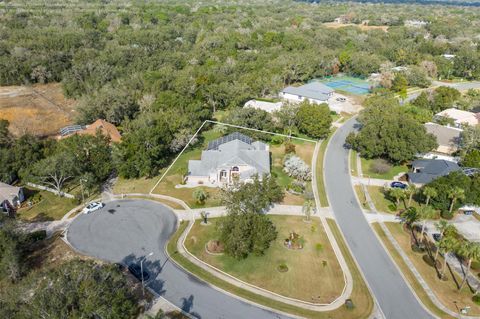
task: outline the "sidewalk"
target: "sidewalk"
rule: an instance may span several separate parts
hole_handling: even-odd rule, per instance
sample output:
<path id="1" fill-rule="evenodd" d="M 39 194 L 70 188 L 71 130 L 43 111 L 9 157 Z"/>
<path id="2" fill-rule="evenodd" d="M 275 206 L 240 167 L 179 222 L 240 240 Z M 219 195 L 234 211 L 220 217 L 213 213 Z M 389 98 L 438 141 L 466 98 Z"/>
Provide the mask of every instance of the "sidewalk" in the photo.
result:
<path id="1" fill-rule="evenodd" d="M 353 185 L 358 185 L 363 184 L 369 186 L 380 186 L 382 187 L 390 185 L 390 183 L 394 180 L 374 179 L 375 178 L 357 177 L 353 176 L 351 177 Z M 359 175 L 360 173 L 362 171 L 359 171 Z"/>
<path id="2" fill-rule="evenodd" d="M 429 297 L 436 307 L 453 317 L 461 319 L 473 319 L 478 317 L 473 317 L 459 314 L 451 310 L 443 305 L 438 299 L 435 294 L 431 289 L 405 253 L 391 233 L 382 220 L 379 220 L 378 222 L 386 236 L 395 249 L 399 254 L 407 266 L 412 272 L 415 278 L 425 291 Z M 362 187 L 366 197 L 369 206 L 371 210 L 374 214 L 378 214 L 378 213 L 368 191 L 368 188 L 362 183 Z M 357 154 L 357 168 L 360 175 L 362 174 L 362 171 L 360 159 Z M 406 278 L 404 278 L 406 282 L 414 292 L 415 292 Z M 418 299 L 419 303 L 423 305 L 423 303 L 418 297 L 416 293 L 415 294 L 416 298 Z M 404 275 L 399 268 L 399 270 L 403 277 Z"/>

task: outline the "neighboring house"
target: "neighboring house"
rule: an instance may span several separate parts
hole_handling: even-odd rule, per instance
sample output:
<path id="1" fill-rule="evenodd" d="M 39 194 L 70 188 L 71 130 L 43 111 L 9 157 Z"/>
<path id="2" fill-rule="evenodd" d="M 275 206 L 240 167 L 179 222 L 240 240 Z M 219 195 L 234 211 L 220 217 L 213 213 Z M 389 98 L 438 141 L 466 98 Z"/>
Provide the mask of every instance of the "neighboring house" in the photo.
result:
<path id="1" fill-rule="evenodd" d="M 429 24 L 428 22 L 421 20 L 405 20 L 404 25 L 408 27 L 417 27 L 415 28 L 423 27 Z"/>
<path id="2" fill-rule="evenodd" d="M 449 161 L 436 159 L 420 159 L 412 162 L 412 172 L 408 173 L 408 180 L 412 183 L 419 187 L 420 187 L 440 177 L 445 176 L 454 171 L 457 171 L 461 169 L 457 163 Z"/>
<path id="3" fill-rule="evenodd" d="M 333 89 L 319 82 L 310 82 L 310 83 L 297 87 L 290 86 L 285 88 L 280 92 L 279 96 L 284 99 L 292 102 L 299 103 L 304 101 L 308 101 L 315 104 L 328 103 L 329 98 L 333 95 L 334 91 Z"/>
<path id="4" fill-rule="evenodd" d="M 456 56 L 457 55 L 451 54 L 442 54 L 442 58 L 443 57 L 448 60 L 454 59 Z"/>
<path id="5" fill-rule="evenodd" d="M 11 186 L 11 185 L 0 182 L 0 212 L 12 213 L 18 208 L 25 199 L 23 188 L 19 187 Z"/>
<path id="6" fill-rule="evenodd" d="M 270 174 L 270 160 L 269 145 L 259 141 L 254 141 L 249 137 L 237 132 L 228 135 L 210 142 L 206 150 L 202 151 L 201 160 L 190 160 L 188 164 L 188 174 L 186 180 L 187 185 L 193 186 L 200 185 L 211 186 L 216 187 L 225 185 L 229 185 L 236 181 L 243 182 L 248 182 L 252 181 L 252 177 L 257 174 L 260 178 L 265 174 Z"/>
<path id="7" fill-rule="evenodd" d="M 478 125 L 479 123 L 479 119 L 477 114 L 467 111 L 461 110 L 454 108 L 450 108 L 436 114 L 435 115 L 436 118 L 442 118 L 440 117 L 450 118 L 454 121 L 455 125 L 455 127 L 460 128 L 465 125 L 474 126 Z"/>
<path id="8" fill-rule="evenodd" d="M 449 155 L 457 151 L 459 147 L 461 136 L 463 130 L 455 127 L 444 126 L 434 123 L 424 123 L 427 132 L 432 134 L 436 137 L 438 145 L 436 152 Z"/>
<path id="9" fill-rule="evenodd" d="M 403 66 L 395 66 L 397 67 L 392 67 L 391 70 L 395 72 L 400 72 L 407 71 L 408 69 L 407 67 Z"/>
<path id="10" fill-rule="evenodd" d="M 121 136 L 117 128 L 112 124 L 102 119 L 98 119 L 93 123 L 89 125 L 84 126 L 80 125 L 73 125 L 65 127 L 60 130 L 60 138 L 64 138 L 70 136 L 74 134 L 87 135 L 96 135 L 98 130 L 104 135 L 110 138 L 111 142 L 121 142 Z"/>
<path id="11" fill-rule="evenodd" d="M 341 15 L 333 20 L 335 21 L 333 22 L 340 24 L 347 24 L 351 23 L 352 19 L 351 15 Z"/>
<path id="12" fill-rule="evenodd" d="M 271 102 L 263 101 L 252 99 L 245 103 L 244 107 L 247 108 L 249 107 L 252 108 L 263 110 L 270 113 L 277 111 L 281 109 L 283 103 L 281 102 Z"/>

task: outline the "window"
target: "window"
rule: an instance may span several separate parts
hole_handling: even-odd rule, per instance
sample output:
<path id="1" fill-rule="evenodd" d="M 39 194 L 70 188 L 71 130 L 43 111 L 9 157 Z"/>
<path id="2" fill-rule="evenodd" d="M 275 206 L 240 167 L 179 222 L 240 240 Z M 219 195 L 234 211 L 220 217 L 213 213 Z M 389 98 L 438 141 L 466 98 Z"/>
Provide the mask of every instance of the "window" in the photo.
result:
<path id="1" fill-rule="evenodd" d="M 239 172 L 239 167 L 236 166 L 232 168 L 232 172 Z"/>

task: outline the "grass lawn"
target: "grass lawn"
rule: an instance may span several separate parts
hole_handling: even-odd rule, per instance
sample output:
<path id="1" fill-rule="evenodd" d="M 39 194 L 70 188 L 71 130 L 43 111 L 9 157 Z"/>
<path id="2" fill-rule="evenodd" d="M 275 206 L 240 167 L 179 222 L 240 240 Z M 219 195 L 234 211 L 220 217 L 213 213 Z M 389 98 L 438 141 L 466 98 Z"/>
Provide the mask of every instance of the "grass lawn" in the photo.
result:
<path id="1" fill-rule="evenodd" d="M 155 201 L 166 205 L 173 209 L 180 210 L 184 210 L 184 207 L 177 203 L 169 200 L 159 198 L 143 196 L 129 196 L 126 198 L 133 199 L 142 199 Z"/>
<path id="2" fill-rule="evenodd" d="M 26 201 L 27 203 L 32 196 L 41 196 L 40 201 L 36 203 L 31 207 L 26 206 L 17 211 L 17 216 L 21 219 L 31 221 L 44 221 L 59 220 L 69 211 L 79 205 L 75 200 L 63 197 L 60 197 L 52 193 L 46 191 L 42 191 L 30 188 L 25 188 Z"/>
<path id="3" fill-rule="evenodd" d="M 283 171 L 283 160 L 285 156 L 285 146 L 283 145 L 270 145 L 272 172 L 281 186 L 285 188 L 295 180 Z M 316 145 L 312 142 L 309 142 L 292 139 L 291 141 L 295 146 L 296 155 L 304 161 L 311 167 L 313 153 Z M 303 205 L 304 201 L 304 197 L 300 195 L 297 195 L 285 192 L 285 197 L 282 204 L 289 205 Z M 311 183 L 307 182 L 306 191 L 311 191 Z"/>
<path id="4" fill-rule="evenodd" d="M 386 195 L 383 187 L 377 186 L 368 186 L 367 188 L 370 195 L 374 203 L 377 210 L 382 212 L 389 213 L 395 213 L 399 210 L 407 209 L 408 198 L 403 201 L 401 199 L 399 207 L 397 207 L 397 211 L 393 211 L 388 207 L 395 204 L 395 202 L 390 200 Z M 420 208 L 420 204 L 412 198 L 411 206 L 416 208 Z"/>
<path id="5" fill-rule="evenodd" d="M 366 201 L 365 194 L 361 185 L 354 185 L 354 189 L 356 193 L 361 205 L 363 209 L 369 210 L 370 209 Z"/>
<path id="6" fill-rule="evenodd" d="M 471 291 L 467 284 L 460 292 L 457 288 L 457 283 L 461 283 L 462 278 L 454 272 L 447 269 L 446 273 L 448 280 L 444 281 L 439 279 L 438 278 L 435 268 L 427 264 L 423 259 L 423 255 L 427 253 L 417 253 L 411 250 L 411 239 L 410 234 L 406 232 L 401 224 L 395 223 L 385 223 L 388 228 L 407 255 L 429 286 L 444 305 L 453 311 L 458 312 L 457 304 L 459 308 L 462 308 L 468 306 L 472 307 L 467 315 L 476 316 L 480 315 L 480 306 L 475 304 L 471 299 L 474 291 Z M 439 258 L 442 263 L 442 257 L 439 257 Z M 453 302 L 456 301 L 457 305 Z"/>
<path id="7" fill-rule="evenodd" d="M 211 219 L 212 225 L 203 227 L 197 220 L 186 240 L 186 247 L 193 254 L 202 260 L 242 280 L 257 286 L 288 297 L 316 303 L 329 303 L 335 300 L 341 293 L 344 285 L 342 272 L 332 248 L 319 220 L 315 219 L 310 223 L 303 222 L 303 217 L 297 216 L 270 216 L 278 231 L 278 237 L 263 256 L 250 256 L 242 261 L 225 255 L 220 256 L 208 254 L 205 249 L 207 242 L 212 239 L 218 239 L 218 234 L 215 227 L 215 219 Z M 291 250 L 286 248 L 283 243 L 292 230 L 299 234 L 305 241 L 304 248 L 299 250 Z M 290 269 L 284 273 L 279 272 L 276 267 L 284 262 Z M 317 243 L 322 246 L 321 250 L 316 249 Z"/>
<path id="8" fill-rule="evenodd" d="M 117 181 L 113 187 L 114 194 L 120 194 L 137 193 L 148 194 L 158 180 L 160 176 L 153 178 L 144 178 L 146 177 L 135 179 L 127 179 L 120 177 L 117 180 Z"/>
<path id="9" fill-rule="evenodd" d="M 352 176 L 358 176 L 357 159 L 357 153 L 356 151 L 352 149 L 349 153 L 350 159 L 350 172 Z"/>
<path id="10" fill-rule="evenodd" d="M 330 139 L 333 135 L 335 131 L 335 128 L 332 128 L 331 132 L 327 138 L 321 142 L 318 157 L 317 168 L 316 166 L 317 185 L 319 196 L 320 203 L 322 207 L 328 207 L 329 205 L 327 196 L 325 188 L 323 172 L 323 166 L 324 158 L 327 146 Z"/>
<path id="11" fill-rule="evenodd" d="M 403 172 L 408 172 L 408 168 L 406 164 L 402 165 L 392 166 L 390 170 L 387 173 L 381 174 L 376 173 L 371 170 L 371 165 L 373 164 L 374 160 L 375 159 L 366 159 L 362 157 L 361 158 L 361 162 L 363 174 L 365 177 L 368 176 L 372 178 L 379 179 L 393 180 L 394 177 L 399 174 Z"/>
<path id="12" fill-rule="evenodd" d="M 208 272 L 195 265 L 177 252 L 176 245 L 179 238 L 188 225 L 186 222 L 181 223 L 178 229 L 167 244 L 167 252 L 172 259 L 182 267 L 201 279 L 229 292 L 259 304 L 285 312 L 306 318 L 325 319 L 352 319 L 369 318 L 373 308 L 373 300 L 367 287 L 346 245 L 334 220 L 328 220 L 328 222 L 352 273 L 354 283 L 351 298 L 356 307 L 352 309 L 348 309 L 345 307 L 341 307 L 333 311 L 325 312 L 317 312 L 300 308 L 279 302 L 270 299 L 253 293 L 228 283 L 219 279 Z"/>

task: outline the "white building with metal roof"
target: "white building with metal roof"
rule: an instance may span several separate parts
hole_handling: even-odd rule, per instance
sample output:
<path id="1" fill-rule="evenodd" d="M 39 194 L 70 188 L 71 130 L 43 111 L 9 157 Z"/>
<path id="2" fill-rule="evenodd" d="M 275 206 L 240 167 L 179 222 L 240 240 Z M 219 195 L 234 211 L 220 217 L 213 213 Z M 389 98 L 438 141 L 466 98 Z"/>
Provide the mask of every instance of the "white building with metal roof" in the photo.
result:
<path id="1" fill-rule="evenodd" d="M 299 103 L 306 101 L 317 104 L 328 103 L 329 98 L 333 95 L 334 91 L 333 89 L 319 82 L 313 82 L 297 87 L 289 86 L 285 88 L 280 92 L 279 96 L 284 99 L 292 102 Z"/>

